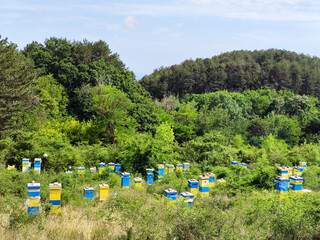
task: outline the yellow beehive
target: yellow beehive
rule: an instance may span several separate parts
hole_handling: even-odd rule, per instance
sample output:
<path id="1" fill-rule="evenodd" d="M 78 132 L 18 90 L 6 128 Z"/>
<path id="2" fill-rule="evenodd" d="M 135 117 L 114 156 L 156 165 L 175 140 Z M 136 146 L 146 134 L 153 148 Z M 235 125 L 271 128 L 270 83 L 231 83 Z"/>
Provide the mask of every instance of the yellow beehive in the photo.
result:
<path id="1" fill-rule="evenodd" d="M 49 200 L 61 200 L 62 185 L 60 183 L 54 182 L 56 183 L 49 184 L 50 193 L 49 194 Z"/>
<path id="2" fill-rule="evenodd" d="M 199 187 L 208 187 L 209 185 L 209 176 L 208 176 L 204 174 L 202 175 L 200 175 L 199 178 Z"/>
<path id="3" fill-rule="evenodd" d="M 61 213 L 61 205 L 54 205 L 51 207 L 50 214 L 55 215 L 60 215 Z"/>
<path id="4" fill-rule="evenodd" d="M 202 197 L 208 197 L 209 196 L 209 192 L 203 192 L 199 191 L 199 196 Z"/>
<path id="5" fill-rule="evenodd" d="M 222 179 L 217 179 L 217 183 L 222 184 L 226 184 L 226 180 Z"/>
<path id="6" fill-rule="evenodd" d="M 183 164 L 176 164 L 176 172 L 183 172 Z"/>
<path id="7" fill-rule="evenodd" d="M 54 183 L 50 184 L 49 183 L 49 188 L 50 192 L 49 193 L 49 202 L 52 206 L 51 209 L 50 214 L 56 215 L 60 215 L 61 213 L 61 200 L 62 184 L 57 182 Z"/>
<path id="8" fill-rule="evenodd" d="M 210 188 L 214 187 L 215 181 L 215 174 L 210 172 L 206 174 L 209 178 L 209 186 Z"/>
<path id="9" fill-rule="evenodd" d="M 40 197 L 29 197 L 28 200 L 28 207 L 39 207 L 40 203 Z"/>
<path id="10" fill-rule="evenodd" d="M 15 169 L 15 165 L 10 166 L 12 165 L 8 165 L 7 169 L 10 170 L 14 170 Z"/>
<path id="11" fill-rule="evenodd" d="M 107 199 L 109 191 L 109 187 L 108 184 L 99 184 L 99 190 L 100 188 L 99 195 L 99 200 L 102 201 Z"/>
<path id="12" fill-rule="evenodd" d="M 142 187 L 142 183 L 143 181 L 140 177 L 136 177 L 135 179 L 134 177 L 134 181 L 135 187 L 140 188 Z"/>

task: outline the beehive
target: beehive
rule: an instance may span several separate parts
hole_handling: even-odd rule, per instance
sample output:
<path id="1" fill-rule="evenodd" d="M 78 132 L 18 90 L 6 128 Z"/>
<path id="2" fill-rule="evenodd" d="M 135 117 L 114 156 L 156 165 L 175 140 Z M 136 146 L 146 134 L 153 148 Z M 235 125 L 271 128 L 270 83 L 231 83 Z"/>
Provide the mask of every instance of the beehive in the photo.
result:
<path id="1" fill-rule="evenodd" d="M 93 199 L 94 195 L 94 188 L 92 187 L 85 187 L 84 190 L 84 198 L 91 199 Z"/>
<path id="2" fill-rule="evenodd" d="M 23 159 L 22 160 L 22 172 L 26 172 L 30 171 L 29 159 L 25 158 Z"/>
<path id="3" fill-rule="evenodd" d="M 143 178 L 137 177 L 133 179 L 135 180 L 134 181 L 135 187 L 140 188 L 142 187 L 143 180 L 141 179 Z"/>
<path id="4" fill-rule="evenodd" d="M 302 189 L 302 193 L 311 193 L 312 191 L 308 189 Z"/>
<path id="5" fill-rule="evenodd" d="M 247 164 L 245 163 L 244 163 L 239 164 L 243 167 L 247 168 Z"/>
<path id="6" fill-rule="evenodd" d="M 217 179 L 217 183 L 220 184 L 226 184 L 227 183 L 226 180 L 222 179 Z"/>
<path id="7" fill-rule="evenodd" d="M 154 180 L 154 174 L 152 173 L 147 173 L 147 183 L 148 185 L 152 185 Z"/>
<path id="8" fill-rule="evenodd" d="M 293 175 L 301 176 L 303 172 L 303 167 L 297 166 L 295 167 L 294 167 L 293 171 Z"/>
<path id="9" fill-rule="evenodd" d="M 199 195 L 202 197 L 209 196 L 209 176 L 208 176 L 204 174 L 199 176 Z"/>
<path id="10" fill-rule="evenodd" d="M 215 182 L 215 174 L 210 172 L 206 174 L 209 178 L 209 187 L 213 187 Z"/>
<path id="11" fill-rule="evenodd" d="M 40 183 L 35 183 L 33 180 L 32 183 L 28 183 L 27 185 L 28 197 L 40 197 Z"/>
<path id="12" fill-rule="evenodd" d="M 29 215 L 37 215 L 39 214 L 40 198 L 40 183 L 35 183 L 33 180 L 32 183 L 29 183 L 27 184 L 28 198 L 27 202 L 28 210 L 27 210 Z"/>
<path id="13" fill-rule="evenodd" d="M 121 185 L 122 189 L 129 189 L 130 185 L 130 173 L 124 172 L 121 174 Z"/>
<path id="14" fill-rule="evenodd" d="M 65 172 L 66 174 L 71 175 L 73 174 L 73 172 L 68 170 L 68 171 Z"/>
<path id="15" fill-rule="evenodd" d="M 297 176 L 292 176 L 289 178 L 290 182 L 290 184 L 289 189 L 295 191 L 302 191 L 303 178 L 302 177 L 295 175 Z"/>
<path id="16" fill-rule="evenodd" d="M 188 179 L 188 191 L 194 194 L 195 195 L 199 194 L 198 193 L 199 183 L 198 181 L 194 179 L 190 179 L 189 181 Z"/>
<path id="17" fill-rule="evenodd" d="M 176 172 L 183 172 L 183 164 L 176 164 Z"/>
<path id="18" fill-rule="evenodd" d="M 286 167 L 288 171 L 288 178 L 293 175 L 293 169 L 290 167 Z"/>
<path id="19" fill-rule="evenodd" d="M 52 214 L 59 215 L 61 214 L 61 200 L 62 184 L 57 182 L 49 184 L 49 191 L 50 189 L 49 198 L 49 203 L 53 205 L 52 206 L 50 213 Z"/>
<path id="20" fill-rule="evenodd" d="M 78 174 L 85 174 L 85 167 L 79 167 L 77 168 Z"/>
<path id="21" fill-rule="evenodd" d="M 91 167 L 90 170 L 91 174 L 96 174 L 96 167 Z"/>
<path id="22" fill-rule="evenodd" d="M 289 169 L 286 167 L 278 167 L 278 175 L 284 178 L 289 178 Z"/>
<path id="23" fill-rule="evenodd" d="M 233 161 L 230 163 L 234 166 L 239 164 L 239 162 L 237 161 Z"/>
<path id="24" fill-rule="evenodd" d="M 193 194 L 190 192 L 183 192 L 180 194 L 181 200 L 183 203 L 184 201 L 184 206 L 188 207 L 192 207 L 193 206 L 194 194 Z"/>
<path id="25" fill-rule="evenodd" d="M 184 164 L 183 162 L 183 171 L 185 175 L 188 174 L 190 166 L 190 163 L 185 162 Z"/>
<path id="26" fill-rule="evenodd" d="M 164 174 L 164 165 L 162 164 L 158 164 L 157 167 L 157 176 L 158 182 L 161 182 L 163 178 Z"/>
<path id="27" fill-rule="evenodd" d="M 106 200 L 108 197 L 109 189 L 109 185 L 107 184 L 99 184 L 99 200 L 102 201 Z"/>
<path id="28" fill-rule="evenodd" d="M 168 175 L 173 175 L 175 171 L 175 168 L 173 164 L 168 164 Z"/>
<path id="29" fill-rule="evenodd" d="M 109 172 L 112 173 L 116 172 L 115 171 L 115 163 L 111 163 L 113 162 L 109 163 L 108 164 Z"/>
<path id="30" fill-rule="evenodd" d="M 14 170 L 15 169 L 15 165 L 10 166 L 12 165 L 8 165 L 7 168 L 9 170 Z"/>
<path id="31" fill-rule="evenodd" d="M 164 190 L 165 199 L 165 203 L 167 206 L 171 206 L 175 204 L 177 199 L 177 191 L 173 189 L 169 188 L 170 189 Z"/>
<path id="32" fill-rule="evenodd" d="M 115 171 L 116 173 L 120 173 L 121 171 L 121 164 L 115 164 Z"/>
<path id="33" fill-rule="evenodd" d="M 284 194 L 282 193 L 287 193 L 289 189 L 289 179 L 285 177 L 279 176 L 277 176 L 276 179 L 276 189 L 279 193 Z"/>
<path id="34" fill-rule="evenodd" d="M 199 177 L 199 186 L 204 187 L 208 187 L 209 185 L 209 176 L 208 176 L 205 174 L 201 175 Z"/>
<path id="35" fill-rule="evenodd" d="M 102 162 L 100 162 L 99 165 L 99 172 L 100 174 L 103 173 L 104 169 L 105 171 L 106 164 Z"/>
<path id="36" fill-rule="evenodd" d="M 305 170 L 307 166 L 307 162 L 303 161 L 300 161 L 299 164 L 299 166 L 305 168 Z"/>
<path id="37" fill-rule="evenodd" d="M 28 201 L 28 207 L 27 211 L 29 215 L 38 215 L 39 213 L 40 207 L 39 209 L 40 203 L 40 197 L 29 197 L 27 203 Z"/>
<path id="38" fill-rule="evenodd" d="M 34 161 L 34 170 L 40 174 L 41 170 L 41 162 L 42 162 L 41 158 L 35 158 Z"/>

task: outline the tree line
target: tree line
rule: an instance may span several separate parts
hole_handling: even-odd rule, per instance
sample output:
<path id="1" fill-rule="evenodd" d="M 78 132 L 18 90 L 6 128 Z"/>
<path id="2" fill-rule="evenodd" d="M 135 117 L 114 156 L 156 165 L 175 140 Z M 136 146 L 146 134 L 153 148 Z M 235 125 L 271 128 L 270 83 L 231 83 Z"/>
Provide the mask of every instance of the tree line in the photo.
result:
<path id="1" fill-rule="evenodd" d="M 32 42 L 22 50 L 18 50 L 16 45 L 5 39 L 0 40 L 0 163 L 20 165 L 21 159 L 27 156 L 31 158 L 42 156 L 45 151 L 50 156 L 45 168 L 61 171 L 70 165 L 92 166 L 100 162 L 120 162 L 127 171 L 143 173 L 145 168 L 153 167 L 158 163 L 168 162 L 177 163 L 187 161 L 200 164 L 202 172 L 210 166 L 228 166 L 231 160 L 252 163 L 264 157 L 268 160 L 270 165 L 279 164 L 293 164 L 308 157 L 311 162 L 317 164 L 318 155 L 307 153 L 310 149 L 320 149 L 318 145 L 320 130 L 320 103 L 318 99 L 309 95 L 300 95 L 288 90 L 276 90 L 267 86 L 254 90 L 242 88 L 240 92 L 225 90 L 206 93 L 195 93 L 179 92 L 179 98 L 172 95 L 158 95 L 159 99 L 152 99 L 153 93 L 149 88 L 150 93 L 140 84 L 136 80 L 133 72 L 129 71 L 116 53 L 112 53 L 106 42 L 73 41 L 57 38 L 49 38 L 43 43 Z M 297 56 L 296 61 L 304 59 L 308 62 L 311 58 L 287 52 L 286 58 Z M 226 53 L 224 59 L 230 59 L 236 53 Z M 277 50 L 268 50 L 273 53 L 275 58 Z M 255 51 L 256 56 L 265 52 Z M 208 60 L 196 60 L 203 63 Z M 161 94 L 168 94 L 167 90 Z"/>
<path id="2" fill-rule="evenodd" d="M 171 94 L 176 96 L 180 96 L 187 93 L 207 93 L 222 90 L 228 90 L 232 92 L 241 92 L 245 90 L 255 90 L 264 87 L 268 87 L 278 90 L 290 90 L 297 94 L 301 95 L 305 94 L 320 97 L 319 87 L 320 83 L 320 60 L 319 58 L 284 50 L 272 49 L 268 50 L 244 51 L 234 51 L 215 56 L 211 58 L 191 60 L 187 60 L 179 64 L 168 67 L 163 67 L 156 69 L 153 73 L 142 78 L 140 84 L 146 88 L 154 98 L 160 99 Z"/>

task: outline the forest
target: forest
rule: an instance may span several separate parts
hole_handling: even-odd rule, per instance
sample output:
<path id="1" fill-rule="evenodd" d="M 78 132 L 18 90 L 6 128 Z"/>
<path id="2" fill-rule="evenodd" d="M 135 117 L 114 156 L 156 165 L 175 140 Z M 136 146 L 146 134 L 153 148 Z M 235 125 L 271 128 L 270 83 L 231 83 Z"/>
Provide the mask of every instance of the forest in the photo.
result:
<path id="1" fill-rule="evenodd" d="M 319 215 L 320 165 L 320 115 L 318 58 L 281 50 L 272 49 L 264 51 L 236 51 L 219 55 L 209 59 L 186 60 L 182 64 L 160 69 L 138 81 L 117 53 L 113 53 L 106 42 L 72 41 L 62 38 L 50 37 L 44 43 L 32 42 L 21 50 L 6 38 L 0 38 L 0 217 L 0 234 L 6 239 L 62 239 L 318 239 L 320 235 Z M 71 176 L 64 174 L 68 167 L 83 166 L 87 169 L 97 165 L 101 162 L 121 163 L 123 171 L 145 178 L 147 168 L 156 168 L 157 164 L 190 162 L 190 175 L 176 174 L 167 177 L 160 183 L 145 186 L 141 189 L 120 190 L 120 177 L 110 173 L 92 175 L 88 172 Z M 192 209 L 178 205 L 175 209 L 163 207 L 163 190 L 173 188 L 180 193 L 187 190 L 187 180 L 211 171 L 228 182 L 225 186 L 217 184 L 210 193 L 210 197 L 196 199 Z M 312 193 L 287 198 L 281 201 L 275 189 L 277 167 L 298 165 L 302 161 L 308 162 L 303 174 L 303 187 L 312 190 Z M 41 182 L 41 192 L 42 214 L 38 217 L 28 217 L 24 204 L 27 184 L 33 180 Z M 90 185 L 95 186 L 102 182 L 109 183 L 111 195 L 118 194 L 102 204 L 81 198 L 82 187 Z M 62 183 L 62 216 L 49 216 L 47 184 L 58 181 Z M 45 152 L 49 158 L 43 159 L 41 176 L 34 172 L 21 173 L 22 158 L 41 158 Z M 248 168 L 231 165 L 232 160 L 247 164 Z M 6 171 L 7 165 L 16 165 L 17 171 Z"/>
<path id="2" fill-rule="evenodd" d="M 317 57 L 313 57 L 284 50 L 272 49 L 267 50 L 243 51 L 234 51 L 222 54 L 211 58 L 191 60 L 186 60 L 180 64 L 174 65 L 170 67 L 161 67 L 157 69 L 151 74 L 144 77 L 140 82 L 153 97 L 159 99 L 169 95 L 181 95 L 195 93 L 207 93 L 222 90 L 227 90 L 231 92 L 242 92 L 246 90 L 256 90 L 265 87 L 269 87 L 278 91 L 283 90 L 289 90 L 300 95 L 306 94 L 316 97 L 320 97 L 319 87 L 320 67 L 319 69 L 320 59 Z"/>

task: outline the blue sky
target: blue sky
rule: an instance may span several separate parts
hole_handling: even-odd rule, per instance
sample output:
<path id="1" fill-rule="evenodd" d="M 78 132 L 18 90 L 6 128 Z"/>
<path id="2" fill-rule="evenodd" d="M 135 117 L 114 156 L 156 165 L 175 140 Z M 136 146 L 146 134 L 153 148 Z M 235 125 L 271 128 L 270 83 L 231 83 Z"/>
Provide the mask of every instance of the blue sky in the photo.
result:
<path id="1" fill-rule="evenodd" d="M 65 37 L 70 40 L 81 40 L 85 38 L 91 41 L 103 40 L 107 42 L 113 52 L 117 52 L 128 68 L 134 72 L 139 79 L 146 74 L 152 73 L 154 69 L 180 63 L 186 59 L 192 59 L 210 57 L 228 51 L 245 49 L 249 50 L 275 48 L 288 50 L 320 57 L 319 39 L 320 35 L 320 1 L 316 0 L 176 0 L 149 1 L 145 0 L 112 0 L 106 1 L 90 0 L 53 0 L 49 1 L 29 0 L 22 1 L 8 0 L 1 0 L 0 9 L 0 33 L 2 37 L 7 37 L 21 48 L 33 41 L 43 42 L 47 38 L 52 36 L 59 37 Z"/>

